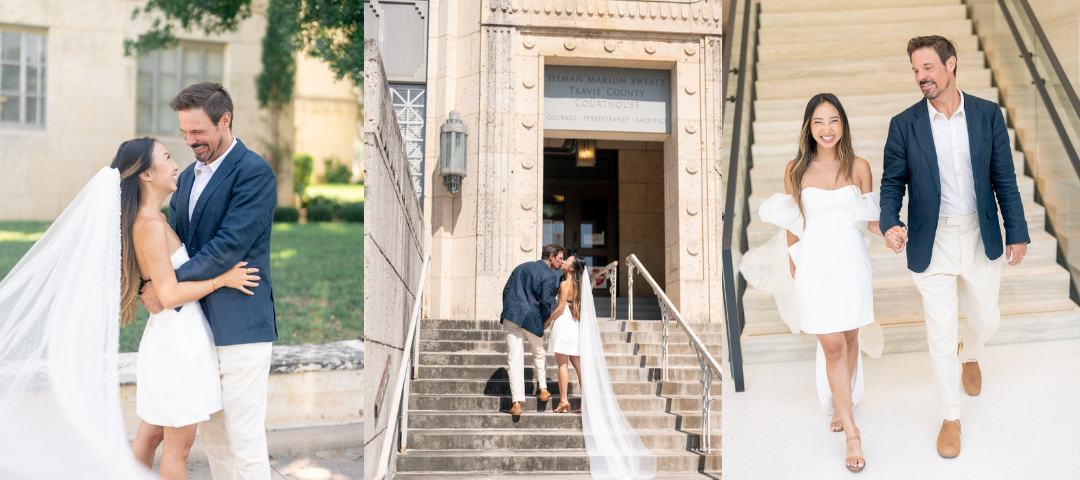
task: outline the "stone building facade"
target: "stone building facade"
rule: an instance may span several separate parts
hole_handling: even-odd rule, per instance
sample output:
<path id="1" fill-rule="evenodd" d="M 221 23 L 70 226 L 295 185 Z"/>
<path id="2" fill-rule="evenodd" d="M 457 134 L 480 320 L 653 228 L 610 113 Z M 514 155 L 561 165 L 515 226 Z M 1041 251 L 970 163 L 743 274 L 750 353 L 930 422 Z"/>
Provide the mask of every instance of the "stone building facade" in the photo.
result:
<path id="1" fill-rule="evenodd" d="M 241 23 L 236 32 L 210 36 L 197 32 L 180 32 L 181 45 L 140 59 L 124 56 L 122 43 L 151 27 L 144 15 L 132 20 L 132 9 L 144 2 L 121 0 L 5 0 L 0 6 L 0 77 L 0 219 L 55 219 L 96 171 L 110 163 L 121 141 L 148 135 L 160 139 L 182 169 L 195 160 L 180 134 L 168 101 L 187 84 L 208 80 L 220 81 L 231 93 L 234 103 L 233 133 L 258 153 L 269 139 L 268 113 L 257 105 L 255 79 L 261 69 L 261 40 L 265 30 L 265 0 L 255 0 L 251 17 Z M 310 148 L 316 159 L 332 155 L 348 163 L 353 157 L 358 101 L 348 81 L 336 81 L 325 64 L 299 57 L 295 100 L 288 110 L 281 131 L 295 148 Z M 282 203 L 292 203 L 291 184 L 278 186 Z"/>
<path id="2" fill-rule="evenodd" d="M 428 250 L 432 254 L 427 312 L 431 318 L 498 319 L 502 287 L 515 265 L 538 258 L 542 245 L 554 241 L 585 252 L 594 268 L 619 260 L 618 297 L 626 296 L 625 258 L 633 252 L 689 321 L 720 321 L 720 288 L 721 2 L 714 0 L 640 1 L 578 0 L 488 0 L 392 2 L 366 1 L 366 33 L 379 39 L 384 60 L 396 56 L 403 76 L 425 91 L 422 163 L 417 166 Z M 467 172 L 457 193 L 449 192 L 439 175 L 439 129 L 455 109 L 468 129 Z M 423 25 L 422 81 L 415 77 L 416 31 L 393 27 L 397 21 Z M 575 161 L 573 151 L 595 142 L 595 162 Z M 651 296 L 648 286 L 636 276 L 634 297 Z M 387 62 L 387 76 L 392 78 L 393 62 Z"/>

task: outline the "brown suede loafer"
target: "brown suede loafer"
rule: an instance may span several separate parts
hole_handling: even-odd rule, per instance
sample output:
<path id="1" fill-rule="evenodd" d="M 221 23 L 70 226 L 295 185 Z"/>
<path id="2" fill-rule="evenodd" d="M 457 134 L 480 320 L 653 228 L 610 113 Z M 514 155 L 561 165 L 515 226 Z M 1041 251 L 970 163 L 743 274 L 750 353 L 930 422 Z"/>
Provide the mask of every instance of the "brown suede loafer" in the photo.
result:
<path id="1" fill-rule="evenodd" d="M 515 402 L 512 407 L 511 411 L 511 415 L 516 417 L 521 415 L 522 412 L 520 403 Z"/>
<path id="2" fill-rule="evenodd" d="M 939 455 L 944 458 L 954 458 L 958 456 L 961 448 L 960 435 L 960 424 L 959 420 L 949 421 L 944 421 L 937 439 L 937 447 Z"/>
<path id="3" fill-rule="evenodd" d="M 962 373 L 961 377 L 963 386 L 966 393 L 970 396 L 976 396 L 980 394 L 981 390 L 981 371 L 977 361 L 973 362 L 962 363 Z"/>
<path id="4" fill-rule="evenodd" d="M 542 402 L 549 400 L 550 396 L 551 396 L 547 389 L 545 389 L 540 391 L 538 399 Z"/>

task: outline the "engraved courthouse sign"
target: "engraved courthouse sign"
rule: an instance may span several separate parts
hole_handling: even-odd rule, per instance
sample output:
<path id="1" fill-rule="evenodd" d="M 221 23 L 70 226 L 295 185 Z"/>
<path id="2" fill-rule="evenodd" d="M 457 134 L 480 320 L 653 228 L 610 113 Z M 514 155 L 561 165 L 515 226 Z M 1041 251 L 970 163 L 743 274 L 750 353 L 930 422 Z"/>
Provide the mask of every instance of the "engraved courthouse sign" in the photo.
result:
<path id="1" fill-rule="evenodd" d="M 671 74 L 669 70 L 547 65 L 544 74 L 544 128 L 554 130 L 578 130 L 653 133 L 670 133 L 671 89 Z"/>

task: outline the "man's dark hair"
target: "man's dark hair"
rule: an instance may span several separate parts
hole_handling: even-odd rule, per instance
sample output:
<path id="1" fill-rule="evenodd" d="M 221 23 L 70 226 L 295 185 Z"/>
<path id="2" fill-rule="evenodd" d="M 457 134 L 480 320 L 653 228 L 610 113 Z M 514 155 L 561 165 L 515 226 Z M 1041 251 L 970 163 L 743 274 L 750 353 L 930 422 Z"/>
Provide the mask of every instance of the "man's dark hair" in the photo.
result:
<path id="1" fill-rule="evenodd" d="M 946 64 L 948 59 L 952 57 L 957 57 L 956 50 L 956 43 L 941 36 L 934 35 L 932 36 L 921 36 L 912 38 L 908 43 L 907 52 L 910 60 L 911 55 L 917 50 L 928 47 L 933 49 L 939 56 L 943 65 Z M 953 72 L 955 74 L 958 67 L 958 57 L 957 64 Z"/>
<path id="2" fill-rule="evenodd" d="M 177 112 L 197 108 L 201 108 L 216 126 L 227 111 L 230 115 L 229 128 L 232 129 L 232 120 L 233 104 L 229 93 L 221 84 L 214 82 L 203 82 L 188 86 L 175 96 L 170 103 L 170 107 Z"/>
<path id="3" fill-rule="evenodd" d="M 565 251 L 565 247 L 557 244 L 548 244 L 543 247 L 541 255 L 541 260 L 546 260 L 551 257 L 557 256 L 558 253 Z"/>

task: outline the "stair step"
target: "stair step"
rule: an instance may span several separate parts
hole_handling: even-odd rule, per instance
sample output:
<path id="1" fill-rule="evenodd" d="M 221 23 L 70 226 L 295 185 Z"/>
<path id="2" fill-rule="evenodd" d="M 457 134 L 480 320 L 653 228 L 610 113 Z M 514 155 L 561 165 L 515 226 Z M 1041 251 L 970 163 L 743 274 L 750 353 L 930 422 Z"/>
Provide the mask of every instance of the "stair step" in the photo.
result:
<path id="1" fill-rule="evenodd" d="M 849 118 L 884 116 L 890 118 L 902 112 L 924 98 L 912 80 L 911 90 L 907 93 L 898 93 L 843 96 L 840 99 Z M 805 108 L 810 96 L 801 99 L 755 100 L 754 105 L 755 121 L 801 121 Z M 996 102 L 999 97 L 998 90 L 994 88 L 973 88 L 965 85 L 964 91 L 977 97 Z"/>
<path id="2" fill-rule="evenodd" d="M 503 340 L 505 344 L 506 331 L 501 330 L 424 330 L 420 332 L 421 340 L 487 341 Z M 663 337 L 661 332 L 657 331 L 636 332 L 600 331 L 601 340 L 606 344 L 615 343 L 661 343 Z M 700 340 L 709 344 L 720 344 L 722 332 L 715 332 L 695 332 Z M 669 342 L 689 342 L 686 333 L 672 325 L 669 329 Z"/>
<path id="3" fill-rule="evenodd" d="M 891 9 L 902 8 L 921 11 L 922 7 L 930 7 L 946 5 L 962 5 L 961 0 L 823 0 L 815 2 L 806 2 L 802 0 L 765 0 L 761 2 L 761 13 L 805 13 L 879 9 Z"/>
<path id="4" fill-rule="evenodd" d="M 960 20 L 968 18 L 965 6 L 959 3 L 948 5 L 930 5 L 913 8 L 907 5 L 896 8 L 870 8 L 865 4 L 859 3 L 849 10 L 817 10 L 813 11 L 761 13 L 759 17 L 759 24 L 762 29 L 805 27 L 807 25 L 828 25 L 833 28 L 857 25 L 878 24 L 886 24 L 898 22 L 915 22 L 930 18 L 940 20 Z"/>
<path id="5" fill-rule="evenodd" d="M 439 410 L 472 411 L 498 411 L 509 412 L 513 404 L 512 399 L 509 395 L 503 396 L 488 395 L 410 394 L 409 403 L 410 411 L 435 411 Z M 654 395 L 619 395 L 617 400 L 621 409 L 625 412 L 700 412 L 702 407 L 700 396 L 675 397 L 658 397 Z M 537 412 L 553 411 L 558 405 L 558 396 L 554 396 L 546 401 L 540 402 L 536 396 L 526 396 L 525 402 L 521 405 L 522 411 Z M 567 396 L 574 409 L 580 408 L 581 396 Z M 720 412 L 721 401 L 711 401 L 710 406 L 711 411 Z"/>
<path id="6" fill-rule="evenodd" d="M 460 473 L 438 472 L 430 473 L 398 473 L 393 477 L 398 480 L 421 480 L 430 479 L 449 480 L 496 479 L 524 480 L 535 479 L 549 479 L 556 477 L 561 480 L 592 480 L 592 475 L 578 472 L 554 472 L 532 473 L 492 473 L 476 472 Z M 663 473 L 659 472 L 651 478 L 655 480 L 708 479 L 721 479 L 720 472 L 709 473 L 698 472 Z"/>
<path id="7" fill-rule="evenodd" d="M 999 302 L 1002 306 L 1010 304 L 1032 304 L 1042 302 L 1049 303 L 1069 298 L 1069 273 L 1057 264 L 1030 266 L 1021 265 L 1014 267 L 1006 266 L 1002 272 Z M 876 316 L 897 315 L 921 315 L 923 311 L 922 298 L 910 274 L 873 278 L 874 311 Z M 751 288 L 747 288 L 743 300 L 747 325 L 780 321 L 772 294 Z"/>
<path id="8" fill-rule="evenodd" d="M 523 410 L 522 415 L 516 420 L 505 411 L 476 412 L 468 411 L 410 411 L 409 418 L 410 428 L 448 428 L 469 429 L 473 428 L 526 430 L 539 429 L 582 429 L 582 414 L 552 414 L 550 409 L 543 412 L 531 412 Z M 645 412 L 625 411 L 624 415 L 631 426 L 636 429 L 673 430 L 694 431 L 700 432 L 702 424 L 700 411 L 676 413 L 666 412 Z M 713 428 L 718 430 L 720 415 L 713 414 Z"/>
<path id="9" fill-rule="evenodd" d="M 837 96 L 843 104 L 846 97 L 879 93 L 904 93 L 918 88 L 913 75 L 909 74 L 895 73 L 886 75 L 853 75 L 809 82 L 798 78 L 767 80 L 758 80 L 755 84 L 756 98 L 760 100 L 801 99 L 805 102 L 815 95 L 822 92 L 824 86 L 828 92 Z M 969 69 L 958 72 L 957 83 L 968 88 L 989 88 L 991 84 L 991 73 L 989 69 Z"/>
<path id="10" fill-rule="evenodd" d="M 757 61 L 762 62 L 803 60 L 820 56 L 822 52 L 828 52 L 830 61 L 839 62 L 855 59 L 888 57 L 906 53 L 907 40 L 919 33 L 911 32 L 888 38 L 857 39 L 853 40 L 835 39 L 816 41 L 796 41 L 778 44 L 760 44 L 757 48 Z M 957 52 L 971 52 L 978 51 L 978 38 L 974 35 L 968 34 L 950 37 L 957 45 Z M 914 94 L 919 95 L 918 90 Z"/>
<path id="11" fill-rule="evenodd" d="M 461 341 L 421 340 L 421 352 L 450 353 L 499 353 L 505 355 L 507 351 L 507 345 L 503 337 L 495 340 L 477 341 Z M 605 354 L 614 354 L 662 355 L 662 346 L 659 342 L 655 343 L 605 343 Z M 685 336 L 677 339 L 673 335 L 669 340 L 669 354 L 684 355 L 695 355 L 694 348 L 690 346 Z M 719 352 L 721 347 L 719 342 L 706 342 L 705 346 L 715 355 Z"/>
<path id="12" fill-rule="evenodd" d="M 433 366 L 447 366 L 490 365 L 503 363 L 507 361 L 507 354 L 484 352 L 475 353 L 420 353 L 420 365 Z M 642 355 L 606 354 L 605 358 L 608 366 L 633 367 L 659 367 L 663 358 L 658 355 Z M 668 359 L 669 366 L 698 366 L 699 362 L 696 355 L 674 355 L 669 352 Z M 545 358 L 548 365 L 557 365 L 555 354 L 549 351 Z"/>
<path id="13" fill-rule="evenodd" d="M 435 379 L 418 379 L 410 381 L 410 392 L 418 394 L 475 394 L 504 396 L 511 394 L 508 380 L 457 380 Z M 612 387 L 616 395 L 654 395 L 667 397 L 672 396 L 691 396 L 700 397 L 702 388 L 700 382 L 651 382 L 630 381 L 626 382 L 611 382 Z M 548 381 L 548 390 L 553 396 L 557 396 L 560 390 L 557 380 Z M 569 395 L 580 395 L 580 386 L 575 382 L 569 382 L 567 391 Z M 526 395 L 536 395 L 535 382 L 526 383 Z"/>
<path id="14" fill-rule="evenodd" d="M 992 345 L 1054 340 L 1080 337 L 1080 308 L 1070 301 L 1066 295 L 1047 303 L 1016 306 L 1003 305 L 999 329 L 988 341 L 988 345 Z M 815 358 L 816 337 L 812 335 L 784 333 L 764 335 L 744 335 L 741 342 L 744 362 L 748 364 L 810 360 Z M 925 325 L 922 315 L 881 316 L 877 320 L 883 323 L 884 353 L 898 353 L 928 350 Z M 965 320 L 962 314 L 958 329 L 962 332 Z"/>
<path id="15" fill-rule="evenodd" d="M 419 376 L 425 378 L 469 379 L 474 380 L 508 380 L 507 365 L 504 363 L 499 365 L 475 366 L 419 366 Z M 660 377 L 660 369 L 653 367 L 628 367 L 608 366 L 608 373 L 611 381 L 658 381 Z M 670 381 L 698 381 L 701 377 L 701 372 L 699 366 L 687 367 L 674 366 L 669 366 L 668 372 Z M 545 378 L 557 378 L 558 372 L 558 367 L 549 363 L 546 367 Z M 534 367 L 527 360 L 525 367 L 525 380 L 529 381 L 536 378 L 533 373 Z M 576 381 L 576 372 L 570 368 L 570 379 Z"/>
<path id="16" fill-rule="evenodd" d="M 407 436 L 409 449 L 430 450 L 517 450 L 586 449 L 584 433 L 580 430 L 558 429 L 517 430 L 489 429 L 440 429 L 410 429 Z M 680 449 L 695 450 L 700 448 L 701 435 L 690 432 L 682 432 L 666 430 L 640 430 L 638 433 L 644 446 L 651 450 L 675 450 Z M 714 434 L 711 441 L 715 445 L 720 445 L 720 435 Z"/>
<path id="17" fill-rule="evenodd" d="M 524 450 L 469 451 L 468 455 L 464 455 L 458 450 L 410 450 L 398 456 L 398 472 L 427 471 L 456 472 L 460 473 L 471 472 L 589 472 L 589 458 L 585 449 L 574 449 L 560 450 L 553 449 L 544 451 Z M 652 451 L 657 457 L 657 470 L 670 473 L 678 472 L 719 471 L 721 467 L 721 457 L 717 448 L 712 455 L 680 450 L 660 450 Z"/>

